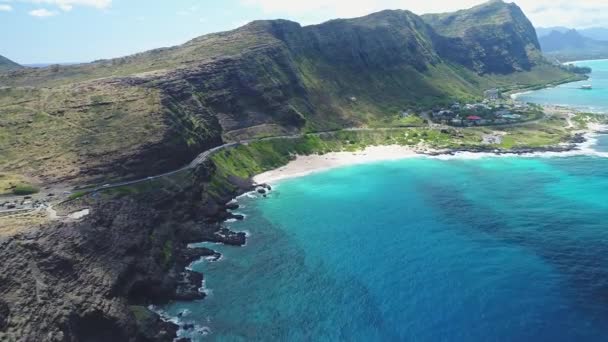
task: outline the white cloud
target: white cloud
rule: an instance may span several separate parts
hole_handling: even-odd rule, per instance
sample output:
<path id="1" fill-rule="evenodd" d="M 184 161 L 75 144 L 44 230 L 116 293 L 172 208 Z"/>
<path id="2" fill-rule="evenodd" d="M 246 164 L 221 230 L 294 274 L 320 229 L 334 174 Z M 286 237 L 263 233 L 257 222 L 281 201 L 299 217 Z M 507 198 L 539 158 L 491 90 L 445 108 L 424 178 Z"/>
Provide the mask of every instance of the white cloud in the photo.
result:
<path id="1" fill-rule="evenodd" d="M 7 4 L 0 4 L 0 12 L 9 12 L 13 10 L 12 6 Z"/>
<path id="2" fill-rule="evenodd" d="M 53 5 L 64 11 L 68 11 L 72 10 L 75 6 L 91 7 L 99 9 L 106 9 L 110 7 L 112 3 L 112 0 L 19 0 L 22 2 L 32 3 L 36 4 L 40 4 Z"/>
<path id="3" fill-rule="evenodd" d="M 305 24 L 316 23 L 330 19 L 340 17 L 344 18 L 360 16 L 384 9 L 407 9 L 419 14 L 445 12 L 471 7 L 486 1 L 484 0 L 430 0 L 424 1 L 416 0 L 325 0 L 288 1 L 282 0 L 241 0 L 242 4 L 262 9 L 267 15 L 276 17 L 282 16 L 301 21 Z M 516 0 L 515 2 L 520 6 L 536 26 L 560 26 L 577 27 L 606 26 L 608 22 L 608 0 Z"/>
<path id="4" fill-rule="evenodd" d="M 44 17 L 49 17 L 54 16 L 58 14 L 56 11 L 50 11 L 46 9 L 37 9 L 29 12 L 28 12 L 31 16 L 43 18 Z"/>

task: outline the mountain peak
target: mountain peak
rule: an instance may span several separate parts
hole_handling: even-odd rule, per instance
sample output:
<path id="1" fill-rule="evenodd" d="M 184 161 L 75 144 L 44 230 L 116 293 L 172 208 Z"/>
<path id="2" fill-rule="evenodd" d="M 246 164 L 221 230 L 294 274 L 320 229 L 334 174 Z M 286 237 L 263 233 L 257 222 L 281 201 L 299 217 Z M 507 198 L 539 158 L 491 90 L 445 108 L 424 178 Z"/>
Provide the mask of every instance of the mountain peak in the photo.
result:
<path id="1" fill-rule="evenodd" d="M 5 57 L 1 56 L 0 57 L 0 72 L 3 72 L 15 70 L 23 68 L 22 66 Z"/>

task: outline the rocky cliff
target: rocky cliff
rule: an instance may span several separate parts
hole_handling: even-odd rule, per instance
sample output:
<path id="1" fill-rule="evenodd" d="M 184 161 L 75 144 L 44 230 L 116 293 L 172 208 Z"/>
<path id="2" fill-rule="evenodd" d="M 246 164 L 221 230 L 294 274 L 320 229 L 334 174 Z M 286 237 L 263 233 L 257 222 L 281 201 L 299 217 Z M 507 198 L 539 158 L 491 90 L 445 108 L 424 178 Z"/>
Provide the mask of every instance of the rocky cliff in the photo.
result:
<path id="1" fill-rule="evenodd" d="M 219 223 L 230 216 L 225 205 L 235 194 L 251 189 L 248 181 L 235 179 L 230 190 L 217 191 L 212 198 L 203 196 L 214 167 L 207 163 L 178 180 L 156 182 L 153 186 L 128 195 L 117 193 L 105 193 L 102 198 L 91 196 L 57 207 L 60 216 L 86 206 L 92 210 L 85 220 L 58 221 L 10 235 L 0 235 L 0 341 L 173 341 L 177 330 L 175 325 L 162 321 L 158 316 L 147 309 L 148 305 L 165 303 L 170 300 L 192 300 L 204 298 L 204 293 L 199 292 L 204 276 L 184 269 L 187 265 L 203 256 L 218 256 L 214 251 L 204 248 L 185 248 L 188 243 L 211 241 L 234 245 L 245 244 L 245 234 L 228 232 Z"/>
<path id="2" fill-rule="evenodd" d="M 563 80 L 571 75 L 547 64 L 541 57 L 534 29 L 516 5 L 493 1 L 472 9 L 449 14 L 419 16 L 403 10 L 385 11 L 354 19 L 334 20 L 323 24 L 303 27 L 296 23 L 283 20 L 253 22 L 236 30 L 200 37 L 180 46 L 155 50 L 131 56 L 79 65 L 19 70 L 0 76 L 0 108 L 11 114 L 0 118 L 0 131 L 10 138 L 0 141 L 0 149 L 10 151 L 0 162 L 1 167 L 10 172 L 36 178 L 43 182 L 100 183 L 109 178 L 130 178 L 155 174 L 183 165 L 198 152 L 226 141 L 304 131 L 325 130 L 371 124 L 396 115 L 405 108 L 423 108 L 451 101 L 480 97 L 485 89 L 518 83 L 522 86 Z M 62 155 L 61 163 L 54 163 L 59 159 L 47 155 Z"/>
<path id="3" fill-rule="evenodd" d="M 424 15 L 423 19 L 432 27 L 439 36 L 435 38 L 441 57 L 465 65 L 479 73 L 496 73 L 503 74 L 529 70 L 535 66 L 546 62 L 542 59 L 539 44 L 534 27 L 519 7 L 513 3 L 508 4 L 498 0 L 494 0 L 468 10 L 464 10 L 453 13 Z"/>

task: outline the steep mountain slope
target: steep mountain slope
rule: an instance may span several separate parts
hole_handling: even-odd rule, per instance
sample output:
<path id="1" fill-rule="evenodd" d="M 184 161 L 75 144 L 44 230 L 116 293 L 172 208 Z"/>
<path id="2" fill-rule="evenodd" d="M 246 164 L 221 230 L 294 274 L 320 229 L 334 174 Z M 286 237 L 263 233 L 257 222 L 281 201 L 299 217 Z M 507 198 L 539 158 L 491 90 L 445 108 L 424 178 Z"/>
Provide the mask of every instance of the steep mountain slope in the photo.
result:
<path id="1" fill-rule="evenodd" d="M 569 28 L 561 26 L 556 26 L 552 27 L 536 27 L 535 29 L 537 33 L 537 36 L 539 39 L 549 34 L 554 31 L 563 32 L 570 30 Z"/>
<path id="2" fill-rule="evenodd" d="M 459 99 L 479 98 L 485 89 L 498 86 L 527 86 L 562 81 L 573 75 L 548 65 L 541 57 L 534 30 L 517 5 L 493 1 L 469 10 L 448 14 L 419 17 L 408 11 L 384 11 L 361 18 L 331 21 L 323 24 L 303 27 L 291 21 L 258 21 L 232 31 L 203 36 L 180 46 L 155 50 L 127 57 L 79 65 L 20 70 L 0 76 L 0 86 L 7 87 L 0 92 L 0 109 L 10 114 L 0 117 L 0 168 L 12 173 L 38 177 L 43 182 L 69 181 L 73 183 L 101 182 L 109 178 L 137 177 L 161 172 L 184 164 L 198 152 L 226 141 L 255 137 L 365 125 L 397 114 L 405 108 L 426 107 Z"/>
<path id="3" fill-rule="evenodd" d="M 608 28 L 598 27 L 592 27 L 590 28 L 576 29 L 577 32 L 584 37 L 599 41 L 608 41 Z M 573 28 L 561 27 L 546 27 L 548 28 L 541 27 L 536 28 L 539 39 L 550 34 L 554 31 L 557 31 L 561 33 L 564 33 L 568 31 L 573 30 Z"/>
<path id="4" fill-rule="evenodd" d="M 175 47 L 155 50 L 127 57 L 79 65 L 17 70 L 0 75 L 0 171 L 35 178 L 42 183 L 101 184 L 117 179 L 146 177 L 185 165 L 198 153 L 227 141 L 372 124 L 410 108 L 426 108 L 456 100 L 478 98 L 490 87 L 523 87 L 563 81 L 575 76 L 538 58 L 538 49 L 516 7 L 498 1 L 467 11 L 425 19 L 406 11 L 384 11 L 363 17 L 303 27 L 291 21 L 257 21 L 233 31 L 204 36 Z M 86 207 L 92 209 L 86 218 L 47 223 L 37 228 L 0 230 L 0 341 L 174 341 L 176 326 L 162 321 L 145 308 L 148 304 L 200 298 L 201 275 L 183 268 L 201 256 L 213 256 L 213 251 L 203 248 L 185 248 L 189 242 L 211 241 L 242 245 L 246 235 L 227 232 L 218 222 L 229 217 L 227 202 L 252 187 L 246 180 L 248 155 L 236 158 L 226 149 L 221 158 L 230 168 L 209 160 L 192 171 L 150 180 L 131 187 L 108 189 L 54 207 L 62 217 Z M 262 144 L 255 156 L 269 165 L 276 165 L 277 151 Z M 448 16 L 462 28 L 456 35 L 451 32 Z M 474 27 L 475 19 L 485 23 L 483 33 Z M 373 141 L 386 142 L 386 135 L 381 130 Z M 279 158 L 286 159 L 291 155 L 286 150 Z"/>
<path id="5" fill-rule="evenodd" d="M 564 32 L 554 31 L 547 35 L 540 38 L 540 42 L 544 53 L 548 56 L 556 58 L 562 61 L 566 61 L 586 59 L 608 58 L 608 42 L 591 39 L 584 36 L 576 30 L 569 30 Z"/>
<path id="6" fill-rule="evenodd" d="M 464 10 L 453 13 L 424 15 L 423 19 L 429 23 L 440 35 L 447 37 L 440 46 L 441 55 L 445 58 L 464 65 L 480 73 L 510 73 L 518 71 L 529 71 L 533 67 L 543 63 L 540 51 L 540 46 L 534 28 L 521 9 L 514 4 L 507 4 L 499 0 L 494 0 L 468 10 Z"/>
<path id="7" fill-rule="evenodd" d="M 5 57 L 1 56 L 0 57 L 0 72 L 5 72 L 19 69 L 23 68 L 22 66 L 12 61 Z"/>

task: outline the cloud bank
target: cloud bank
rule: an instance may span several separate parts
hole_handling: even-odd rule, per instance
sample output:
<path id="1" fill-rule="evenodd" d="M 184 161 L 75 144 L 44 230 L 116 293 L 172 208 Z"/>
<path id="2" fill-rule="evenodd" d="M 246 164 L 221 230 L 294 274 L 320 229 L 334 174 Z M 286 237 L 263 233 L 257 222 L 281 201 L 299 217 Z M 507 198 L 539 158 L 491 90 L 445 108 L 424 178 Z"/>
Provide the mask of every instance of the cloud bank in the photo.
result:
<path id="1" fill-rule="evenodd" d="M 287 15 L 294 18 L 313 18 L 316 23 L 338 17 L 346 18 L 359 16 L 385 9 L 407 9 L 419 14 L 446 12 L 467 8 L 483 3 L 483 0 L 429 0 L 425 1 L 417 0 L 322 0 L 291 1 L 278 0 L 240 0 L 243 5 L 260 8 L 269 15 Z M 608 0 L 520 0 L 516 2 L 536 26 L 564 26 L 582 28 L 596 26 L 608 26 Z"/>

